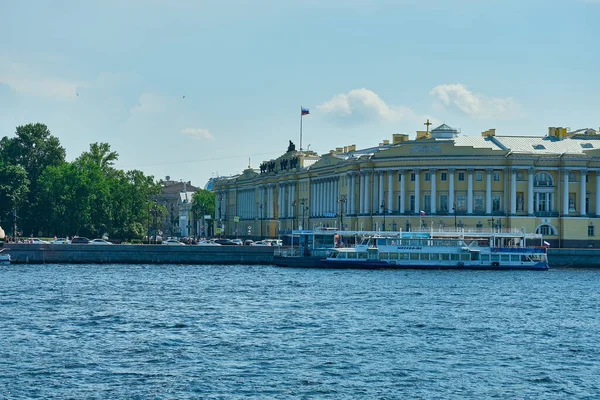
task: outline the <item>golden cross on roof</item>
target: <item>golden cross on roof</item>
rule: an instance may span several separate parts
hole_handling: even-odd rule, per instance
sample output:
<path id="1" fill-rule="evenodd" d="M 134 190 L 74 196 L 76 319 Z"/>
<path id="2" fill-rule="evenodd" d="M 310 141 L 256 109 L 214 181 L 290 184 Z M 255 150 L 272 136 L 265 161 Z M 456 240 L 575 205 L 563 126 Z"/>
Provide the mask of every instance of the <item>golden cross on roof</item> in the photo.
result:
<path id="1" fill-rule="evenodd" d="M 426 123 L 423 124 L 426 125 L 426 130 L 428 134 L 429 131 L 429 126 L 433 124 L 428 120 L 430 119 L 427 119 Z"/>

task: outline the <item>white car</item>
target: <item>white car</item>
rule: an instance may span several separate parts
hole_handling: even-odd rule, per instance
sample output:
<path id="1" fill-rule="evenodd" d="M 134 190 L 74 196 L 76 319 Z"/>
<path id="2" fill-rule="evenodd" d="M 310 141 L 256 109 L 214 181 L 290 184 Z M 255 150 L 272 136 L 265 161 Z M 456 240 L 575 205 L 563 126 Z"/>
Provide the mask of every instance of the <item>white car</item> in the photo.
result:
<path id="1" fill-rule="evenodd" d="M 50 243 L 53 244 L 69 244 L 71 243 L 70 240 L 69 240 L 65 238 L 58 238 L 56 239 L 51 241 Z"/>
<path id="2" fill-rule="evenodd" d="M 181 246 L 185 245 L 184 243 L 177 241 L 179 240 L 173 239 L 168 239 L 164 241 L 163 240 L 162 245 L 181 245 Z"/>
<path id="3" fill-rule="evenodd" d="M 110 245 L 114 244 L 103 239 L 94 239 L 90 241 L 89 244 L 94 245 Z"/>
<path id="4" fill-rule="evenodd" d="M 29 238 L 28 240 L 27 238 L 27 243 L 32 244 L 49 244 L 49 242 L 47 241 L 42 240 L 38 238 Z"/>

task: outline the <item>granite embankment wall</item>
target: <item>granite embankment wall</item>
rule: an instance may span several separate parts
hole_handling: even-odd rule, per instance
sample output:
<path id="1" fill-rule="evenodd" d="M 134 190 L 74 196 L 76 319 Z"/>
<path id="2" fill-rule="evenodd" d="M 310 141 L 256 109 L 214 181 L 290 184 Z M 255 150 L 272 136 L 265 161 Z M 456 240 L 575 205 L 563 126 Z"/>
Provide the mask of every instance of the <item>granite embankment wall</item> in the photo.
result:
<path id="1" fill-rule="evenodd" d="M 60 245 L 12 244 L 4 244 L 5 252 L 11 254 L 12 262 L 21 264 L 56 263 L 69 264 L 86 263 L 159 264 L 272 264 L 274 248 L 269 246 L 176 246 L 154 245 Z"/>
<path id="2" fill-rule="evenodd" d="M 64 245 L 4 244 L 5 251 L 11 255 L 14 263 L 84 263 L 161 264 L 261 264 L 265 265 L 273 263 L 274 247 L 266 246 L 174 246 L 152 245 L 117 245 L 107 246 L 85 245 Z M 548 255 L 551 268 L 567 267 L 574 268 L 600 268 L 600 249 L 549 249 Z"/>
<path id="3" fill-rule="evenodd" d="M 600 249 L 571 249 L 567 248 L 565 249 L 551 249 L 548 250 L 548 257 L 550 268 L 600 268 Z"/>

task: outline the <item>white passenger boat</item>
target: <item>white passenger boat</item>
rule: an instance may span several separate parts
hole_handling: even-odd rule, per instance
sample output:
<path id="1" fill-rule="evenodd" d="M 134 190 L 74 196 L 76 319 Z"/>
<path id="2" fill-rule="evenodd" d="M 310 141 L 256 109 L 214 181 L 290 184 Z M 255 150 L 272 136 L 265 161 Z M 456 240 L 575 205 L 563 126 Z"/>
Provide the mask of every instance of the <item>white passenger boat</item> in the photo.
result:
<path id="1" fill-rule="evenodd" d="M 334 248 L 326 258 L 321 260 L 323 266 L 337 268 L 368 268 L 429 269 L 483 269 L 506 270 L 516 269 L 533 270 L 548 270 L 548 265 L 546 248 L 542 246 L 528 246 L 526 241 L 543 244 L 541 235 L 508 232 L 486 234 L 482 233 L 465 234 L 464 232 L 403 232 L 391 233 L 383 232 L 373 235 L 366 235 L 353 247 L 346 248 L 340 247 Z"/>

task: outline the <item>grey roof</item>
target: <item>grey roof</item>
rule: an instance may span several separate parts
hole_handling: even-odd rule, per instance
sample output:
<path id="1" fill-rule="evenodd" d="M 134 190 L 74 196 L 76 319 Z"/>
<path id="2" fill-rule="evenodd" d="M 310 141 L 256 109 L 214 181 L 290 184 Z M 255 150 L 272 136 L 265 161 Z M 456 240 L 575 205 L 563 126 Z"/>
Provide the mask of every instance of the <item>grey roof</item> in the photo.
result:
<path id="1" fill-rule="evenodd" d="M 441 132 L 451 132 L 456 133 L 457 131 L 457 130 L 451 127 L 446 124 L 443 124 L 431 130 L 432 133 Z"/>
<path id="2" fill-rule="evenodd" d="M 584 154 L 584 150 L 600 149 L 600 136 L 596 137 L 583 137 L 579 136 L 569 137 L 561 139 L 553 137 L 533 137 L 515 136 L 497 136 L 496 140 L 513 152 L 518 153 L 549 154 Z"/>

